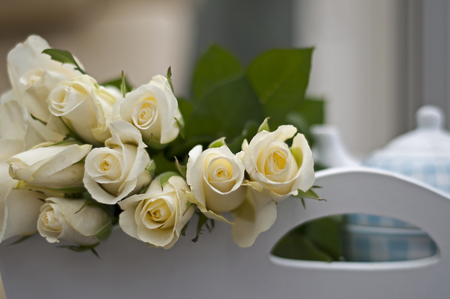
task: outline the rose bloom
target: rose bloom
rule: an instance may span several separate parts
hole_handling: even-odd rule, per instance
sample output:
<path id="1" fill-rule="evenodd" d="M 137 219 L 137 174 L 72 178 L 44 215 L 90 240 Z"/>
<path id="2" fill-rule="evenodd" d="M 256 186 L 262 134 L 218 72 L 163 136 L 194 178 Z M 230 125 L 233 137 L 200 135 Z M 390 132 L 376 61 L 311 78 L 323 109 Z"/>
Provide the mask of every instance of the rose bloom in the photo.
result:
<path id="1" fill-rule="evenodd" d="M 98 148 L 93 149 L 88 155 L 85 162 L 84 185 L 91 195 L 95 199 L 99 202 L 107 204 L 114 204 L 129 195 L 138 192 L 151 181 L 150 175 L 146 169 L 149 165 L 151 161 L 146 149 L 146 145 L 142 142 L 142 138 L 140 132 L 130 124 L 121 120 L 111 123 L 111 129 L 112 137 L 105 142 L 106 147 Z"/>
<path id="2" fill-rule="evenodd" d="M 49 94 L 57 84 L 63 81 L 69 81 L 76 77 L 81 75 L 80 71 L 75 70 L 75 66 L 69 64 L 65 64 L 52 60 L 50 56 L 46 54 L 41 54 L 43 50 L 50 48 L 49 44 L 42 38 L 32 34 L 24 43 L 20 43 L 8 53 L 7 62 L 8 74 L 16 99 L 26 107 L 29 112 L 40 120 L 47 121 L 50 115 L 46 101 Z"/>
<path id="3" fill-rule="evenodd" d="M 238 155 L 242 161 L 246 170 L 250 176 L 250 182 L 251 186 L 268 195 L 276 202 L 280 201 L 292 195 L 297 195 L 299 189 L 305 192 L 311 188 L 315 180 L 314 169 L 314 164 L 311 150 L 303 134 L 298 133 L 296 136 L 297 129 L 291 125 L 283 125 L 273 132 L 262 131 L 253 137 L 249 145 L 245 140 L 243 144 L 242 150 Z M 291 148 L 284 142 L 294 136 Z"/>
<path id="4" fill-rule="evenodd" d="M 46 199 L 46 203 L 42 206 L 37 225 L 38 230 L 41 236 L 45 237 L 48 242 L 52 243 L 59 242 L 59 239 L 64 239 L 72 243 L 80 245 L 92 245 L 101 241 L 98 236 L 101 231 L 111 225 L 110 219 L 107 213 L 100 207 L 95 205 L 87 205 L 83 207 L 86 199 L 76 199 L 56 198 L 52 197 Z"/>
<path id="5" fill-rule="evenodd" d="M 33 189 L 32 186 L 56 189 L 71 187 L 82 187 L 83 183 L 84 163 L 80 162 L 88 154 L 93 146 L 88 144 L 80 145 L 75 142 L 68 141 L 61 144 L 43 143 L 27 151 L 18 154 L 8 159 L 9 169 L 9 173 L 12 178 L 22 181 Z"/>
<path id="6" fill-rule="evenodd" d="M 194 205 L 187 210 L 188 200 L 185 193 L 189 188 L 183 178 L 176 176 L 172 176 L 161 186 L 160 175 L 152 181 L 148 189 L 144 194 L 134 195 L 124 200 L 119 203 L 120 207 L 124 210 L 120 215 L 119 223 L 124 232 L 137 239 L 157 247 L 161 247 L 168 249 L 172 247 L 178 239 L 184 226 L 191 218 L 195 210 Z"/>
<path id="7" fill-rule="evenodd" d="M 202 152 L 202 146 L 198 145 L 189 152 L 189 159 L 187 165 L 187 182 L 189 185 L 200 209 L 208 216 L 207 211 L 211 211 L 217 214 L 237 208 L 242 202 L 245 196 L 246 189 L 242 184 L 244 177 L 244 167 L 242 163 L 230 150 L 225 144 L 219 148 L 209 148 Z"/>
<path id="8" fill-rule="evenodd" d="M 74 131 L 86 142 L 95 145 L 101 145 L 111 136 L 109 128 L 112 115 L 112 108 L 116 100 L 104 87 L 97 87 L 97 82 L 91 77 L 87 75 L 82 75 L 70 81 L 65 81 L 57 85 L 52 91 L 47 98 L 48 108 L 53 116 L 49 118 L 48 126 L 54 130 L 63 133 L 67 133 L 65 126 L 61 122 L 61 118 L 68 127 Z"/>
<path id="9" fill-rule="evenodd" d="M 114 106 L 113 115 L 113 119 L 122 119 L 134 125 L 142 134 L 144 142 L 150 145 L 153 142 L 164 144 L 171 142 L 178 136 L 180 130 L 177 121 L 182 122 L 182 117 L 178 107 L 178 103 L 172 91 L 168 81 L 164 76 L 159 75 L 152 78 L 151 82 L 141 86 L 135 90 L 127 93 L 124 99 L 118 100 Z"/>

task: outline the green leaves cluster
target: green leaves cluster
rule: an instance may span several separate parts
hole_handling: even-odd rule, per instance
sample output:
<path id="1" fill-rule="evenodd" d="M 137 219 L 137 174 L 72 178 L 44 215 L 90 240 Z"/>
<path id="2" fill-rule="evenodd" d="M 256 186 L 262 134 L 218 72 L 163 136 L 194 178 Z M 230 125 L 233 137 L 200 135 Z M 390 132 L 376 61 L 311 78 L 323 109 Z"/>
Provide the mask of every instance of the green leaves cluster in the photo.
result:
<path id="1" fill-rule="evenodd" d="M 233 152 L 239 151 L 242 142 L 245 138 L 250 139 L 257 133 L 259 125 L 269 116 L 272 129 L 287 123 L 295 125 L 301 133 L 307 133 L 310 125 L 323 122 L 323 111 L 324 101 L 320 99 L 309 99 L 305 97 L 311 66 L 312 48 L 300 49 L 277 49 L 266 52 L 259 56 L 245 69 L 231 53 L 216 45 L 212 45 L 199 59 L 193 75 L 192 90 L 192 100 L 179 99 L 179 106 L 185 120 L 185 140 L 176 145 L 177 149 L 171 152 L 176 155 L 182 155 L 195 144 L 201 143 L 205 146 L 218 138 L 227 137 L 226 141 Z"/>

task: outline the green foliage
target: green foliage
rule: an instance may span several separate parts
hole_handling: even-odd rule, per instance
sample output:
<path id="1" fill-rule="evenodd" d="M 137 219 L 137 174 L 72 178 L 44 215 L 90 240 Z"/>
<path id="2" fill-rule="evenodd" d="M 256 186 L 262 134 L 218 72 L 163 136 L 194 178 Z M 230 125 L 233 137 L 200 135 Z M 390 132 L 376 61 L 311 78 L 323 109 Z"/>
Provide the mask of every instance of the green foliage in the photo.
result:
<path id="1" fill-rule="evenodd" d="M 296 228 L 287 234 L 276 244 L 272 250 L 273 255 L 285 258 L 303 260 L 328 261 L 339 261 L 341 256 L 340 247 L 340 234 L 341 224 L 340 217 L 326 217 L 311 221 L 301 226 Z"/>
<path id="2" fill-rule="evenodd" d="M 311 188 L 305 192 L 301 191 L 303 190 L 298 190 L 298 195 L 295 196 L 295 197 L 303 199 L 306 198 L 316 199 L 317 200 L 322 201 L 326 200 L 322 198 Z"/>
<path id="3" fill-rule="evenodd" d="M 304 97 L 306 89 L 308 84 L 311 65 L 312 52 L 312 48 L 306 49 L 294 49 L 272 50 L 265 53 L 256 58 L 250 65 L 247 72 L 250 81 L 261 103 L 264 107 L 265 115 L 271 117 L 271 124 L 276 127 L 283 124 L 287 113 L 299 106 Z"/>
<path id="4" fill-rule="evenodd" d="M 122 75 L 121 77 L 107 81 L 100 84 L 103 86 L 111 86 L 116 88 L 121 91 L 121 87 L 123 83 L 123 79 L 125 82 L 125 86 L 127 91 L 129 91 L 133 90 L 133 86 L 130 84 L 126 78 L 127 77 L 124 77 L 125 79 L 122 78 Z"/>
<path id="5" fill-rule="evenodd" d="M 243 74 L 243 70 L 238 60 L 230 53 L 224 49 L 216 45 L 212 45 L 200 58 L 194 71 L 192 89 L 195 102 L 199 101 L 209 92 L 222 84 Z"/>
<path id="6" fill-rule="evenodd" d="M 30 233 L 32 234 L 21 235 L 19 239 L 7 245 L 9 246 L 18 244 L 26 240 L 35 235 L 37 234 L 35 233 Z"/>
<path id="7" fill-rule="evenodd" d="M 163 186 L 168 183 L 169 179 L 173 176 L 180 176 L 180 174 L 176 172 L 168 171 L 170 172 L 166 172 L 160 175 L 159 180 L 160 178 L 160 183 L 161 187 L 165 187 Z"/>
<path id="8" fill-rule="evenodd" d="M 92 245 L 75 245 L 57 246 L 60 248 L 66 248 L 75 252 L 79 252 L 90 251 L 94 254 L 99 258 L 100 258 L 95 248 L 97 246 L 101 243 L 99 242 Z"/>
<path id="9" fill-rule="evenodd" d="M 226 83 L 221 85 L 209 93 L 201 100 L 194 107 L 189 125 L 186 129 L 186 138 L 203 135 L 212 136 L 216 138 L 225 137 L 232 139 L 238 136 L 241 132 L 245 124 L 249 121 L 253 121 L 260 123 L 264 120 L 264 116 L 262 108 L 258 101 L 258 99 L 250 84 L 245 76 L 241 76 Z"/>
<path id="10" fill-rule="evenodd" d="M 121 76 L 122 77 L 122 81 L 120 87 L 121 93 L 122 91 L 122 95 L 125 99 L 126 94 L 130 91 L 127 87 L 126 80 L 123 70 Z"/>
<path id="11" fill-rule="evenodd" d="M 198 211 L 198 221 L 196 231 L 196 235 L 194 239 L 192 239 L 193 242 L 197 242 L 199 237 L 203 230 L 203 226 L 207 226 L 206 227 L 210 233 L 214 227 L 215 223 L 213 219 L 208 218 L 202 213 Z"/>
<path id="12" fill-rule="evenodd" d="M 70 52 L 65 50 L 51 49 L 47 49 L 42 52 L 44 54 L 50 55 L 51 59 L 62 63 L 63 64 L 71 64 L 75 66 L 75 70 L 79 70 L 82 74 L 87 74 L 81 68 L 78 64 L 73 56 Z"/>

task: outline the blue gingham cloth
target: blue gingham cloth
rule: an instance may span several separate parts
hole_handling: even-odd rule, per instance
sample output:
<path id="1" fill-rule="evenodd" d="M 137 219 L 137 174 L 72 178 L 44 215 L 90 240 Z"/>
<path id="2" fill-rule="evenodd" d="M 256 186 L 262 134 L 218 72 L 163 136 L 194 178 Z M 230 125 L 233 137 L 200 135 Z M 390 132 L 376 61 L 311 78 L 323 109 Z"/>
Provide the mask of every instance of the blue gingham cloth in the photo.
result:
<path id="1" fill-rule="evenodd" d="M 430 239 L 426 233 L 420 230 L 412 228 L 390 228 L 363 226 L 347 224 L 343 228 L 343 255 L 348 261 L 371 262 L 412 260 L 427 257 L 436 254 L 436 244 Z"/>
<path id="2" fill-rule="evenodd" d="M 442 156 L 418 156 L 399 155 L 397 156 L 393 155 L 382 157 L 374 155 L 363 162 L 363 166 L 378 168 L 399 173 L 426 183 L 450 194 L 450 161 L 448 157 Z M 350 214 L 346 216 L 347 223 L 371 226 L 396 227 L 408 227 L 413 228 L 414 226 L 402 221 L 390 218 L 371 215 L 359 214 Z"/>

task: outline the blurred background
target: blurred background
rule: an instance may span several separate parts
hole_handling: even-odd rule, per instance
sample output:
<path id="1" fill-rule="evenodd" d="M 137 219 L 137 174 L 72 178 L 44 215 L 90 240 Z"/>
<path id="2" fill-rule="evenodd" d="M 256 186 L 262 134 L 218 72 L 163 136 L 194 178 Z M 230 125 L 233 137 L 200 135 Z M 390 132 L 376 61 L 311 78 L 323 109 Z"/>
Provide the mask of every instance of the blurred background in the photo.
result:
<path id="1" fill-rule="evenodd" d="M 118 77 L 123 69 L 134 86 L 146 83 L 156 74 L 164 74 L 171 65 L 177 95 L 187 96 L 190 92 L 191 73 L 197 58 L 212 43 L 218 43 L 238 56 L 245 65 L 263 51 L 273 48 L 315 46 L 315 51 L 308 95 L 326 98 L 326 123 L 334 125 L 341 131 L 344 143 L 353 155 L 362 158 L 391 139 L 415 126 L 414 113 L 423 104 L 434 104 L 444 109 L 446 116 L 450 119 L 449 88 L 449 23 L 450 6 L 446 0 L 425 1 L 417 0 L 264 0 L 131 0 L 126 2 L 118 0 L 54 0 L 38 1 L 29 0 L 1 1 L 0 17 L 0 90 L 5 91 L 10 87 L 6 72 L 6 54 L 19 42 L 24 41 L 29 34 L 38 34 L 46 38 L 52 47 L 69 50 L 81 60 L 89 73 L 100 82 Z"/>
<path id="2" fill-rule="evenodd" d="M 128 0 L 48 0 L 44 1 L 24 0 L 7 1 L 0 0 L 0 91 L 10 89 L 6 69 L 6 56 L 8 51 L 31 34 L 42 35 L 53 48 L 69 50 L 81 60 L 89 74 L 100 82 L 119 77 L 122 69 L 134 86 L 146 83 L 156 74 L 166 74 L 167 68 L 172 67 L 174 87 L 177 95 L 186 96 L 190 94 L 191 75 L 198 56 L 214 42 L 232 51 L 245 66 L 259 54 L 271 48 L 281 48 L 315 46 L 308 95 L 318 97 L 324 97 L 327 102 L 325 118 L 327 124 L 335 125 L 340 131 L 345 145 L 354 156 L 363 158 L 375 149 L 382 147 L 394 137 L 415 127 L 414 113 L 421 105 L 430 104 L 442 107 L 447 119 L 450 119 L 449 83 L 450 71 L 450 32 L 449 28 L 450 4 L 445 0 L 338 0 Z"/>

